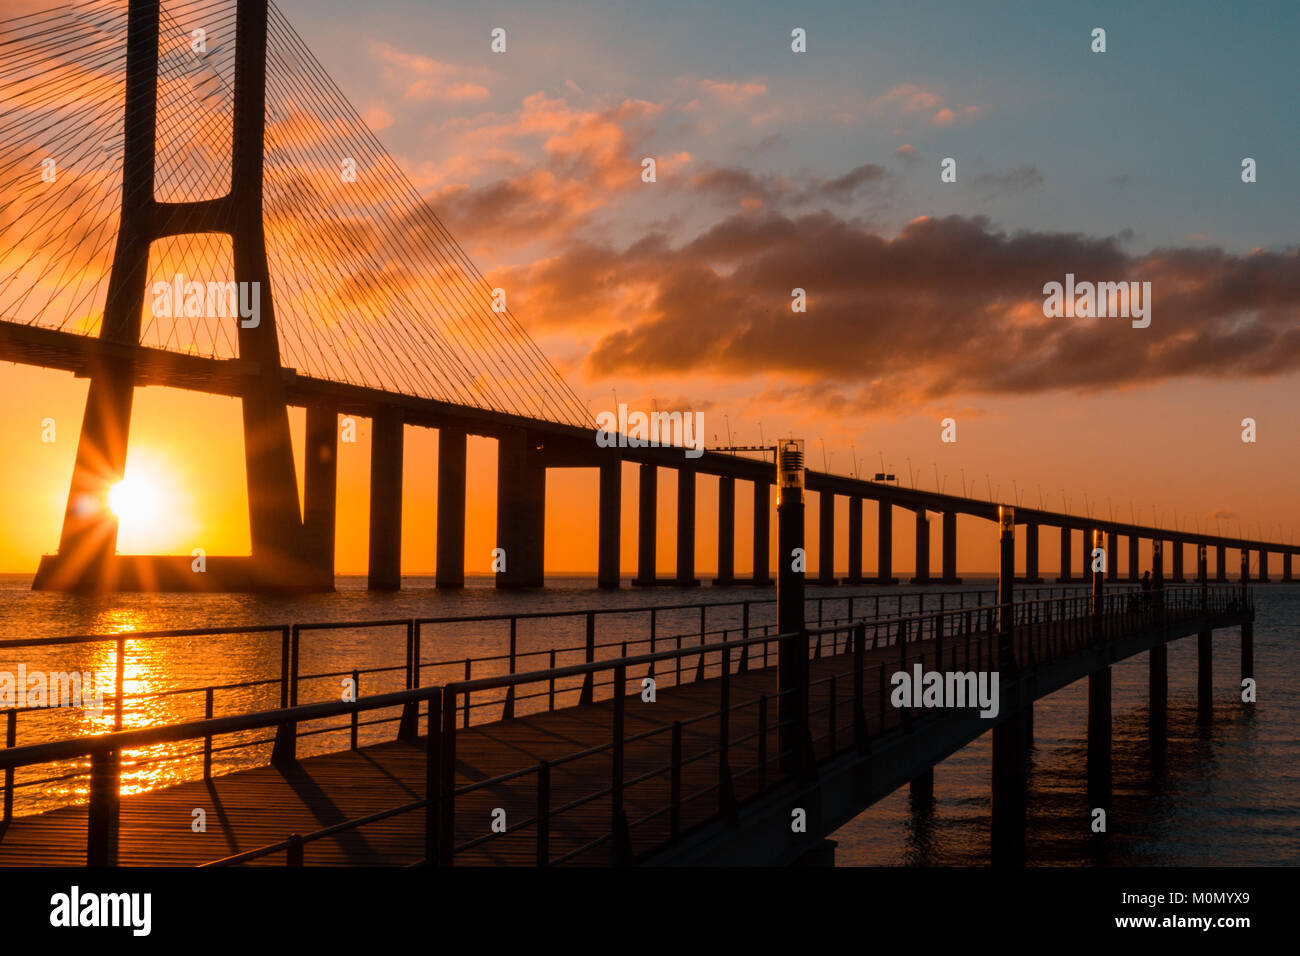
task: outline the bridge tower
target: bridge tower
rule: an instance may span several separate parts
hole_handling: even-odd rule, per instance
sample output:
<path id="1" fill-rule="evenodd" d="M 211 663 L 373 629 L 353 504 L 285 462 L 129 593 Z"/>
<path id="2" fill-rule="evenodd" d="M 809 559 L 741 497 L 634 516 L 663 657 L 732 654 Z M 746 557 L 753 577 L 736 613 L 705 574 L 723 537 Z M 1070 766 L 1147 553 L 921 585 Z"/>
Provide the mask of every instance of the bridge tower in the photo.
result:
<path id="1" fill-rule="evenodd" d="M 231 185 L 225 196 L 196 202 L 158 202 L 155 193 L 160 0 L 129 0 L 121 216 L 100 333 L 104 347 L 90 370 L 88 396 L 58 552 L 43 559 L 33 587 L 40 589 L 85 591 L 151 588 L 185 590 L 333 589 L 332 563 L 310 558 L 300 509 L 264 235 L 262 200 L 266 82 L 267 0 L 237 0 Z M 168 237 L 196 233 L 223 233 L 231 236 L 236 283 L 258 283 L 259 310 L 237 329 L 239 357 L 246 370 L 241 384 L 252 558 L 208 558 L 204 575 L 194 573 L 189 557 L 116 556 L 118 522 L 107 507 L 107 490 L 124 476 L 136 376 L 130 351 L 139 345 L 151 243 Z"/>

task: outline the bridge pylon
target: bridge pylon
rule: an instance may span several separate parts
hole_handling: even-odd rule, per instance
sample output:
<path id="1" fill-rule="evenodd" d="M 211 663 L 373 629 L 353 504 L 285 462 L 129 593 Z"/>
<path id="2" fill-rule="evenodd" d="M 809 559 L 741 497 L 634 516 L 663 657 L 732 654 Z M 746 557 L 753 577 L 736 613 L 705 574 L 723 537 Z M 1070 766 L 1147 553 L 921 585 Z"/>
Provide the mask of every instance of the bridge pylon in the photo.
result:
<path id="1" fill-rule="evenodd" d="M 91 367 L 87 401 L 58 552 L 43 558 L 33 586 L 37 589 L 77 591 L 140 590 L 328 590 L 333 588 L 332 549 L 308 546 L 299 500 L 265 243 L 262 201 L 266 95 L 267 0 L 237 0 L 231 189 L 222 197 L 192 202 L 158 202 L 155 195 L 160 6 L 159 0 L 130 0 L 128 11 L 121 216 L 99 338 L 113 346 L 138 347 L 152 243 L 176 235 L 223 232 L 232 238 L 235 282 L 257 292 L 255 314 L 238 322 L 238 354 L 247 369 L 241 394 L 252 557 L 205 557 L 201 565 L 189 557 L 117 555 L 118 521 L 108 507 L 108 490 L 124 477 L 136 375 L 131 357 L 115 357 L 111 346 Z"/>

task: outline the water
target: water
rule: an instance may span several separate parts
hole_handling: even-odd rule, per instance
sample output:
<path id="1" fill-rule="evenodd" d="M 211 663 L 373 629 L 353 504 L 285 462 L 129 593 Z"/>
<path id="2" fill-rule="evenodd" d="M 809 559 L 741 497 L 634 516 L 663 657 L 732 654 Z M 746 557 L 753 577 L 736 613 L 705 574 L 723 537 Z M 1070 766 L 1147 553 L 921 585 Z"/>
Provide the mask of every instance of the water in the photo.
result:
<path id="1" fill-rule="evenodd" d="M 1036 704 L 1026 847 L 1031 862 L 1050 865 L 1278 865 L 1300 861 L 1300 692 L 1293 679 L 1300 667 L 1300 584 L 1256 587 L 1255 665 L 1259 702 L 1244 706 L 1238 693 L 1239 642 L 1236 630 L 1216 632 L 1214 721 L 1197 722 L 1195 640 L 1170 644 L 1168 742 L 1162 764 L 1153 763 L 1146 739 L 1146 655 L 1115 665 L 1113 676 L 1113 798 L 1106 841 L 1093 840 L 1085 791 L 1086 685 L 1081 681 Z M 588 578 L 558 578 L 543 592 L 497 592 L 485 577 L 459 592 L 437 592 L 428 578 L 405 578 L 403 592 L 367 593 L 364 578 L 339 578 L 337 593 L 288 599 L 241 595 L 119 595 L 94 599 L 30 591 L 30 576 L 0 575 L 0 641 L 73 634 L 300 622 L 494 614 L 768 599 L 772 592 L 720 588 L 599 591 Z M 987 734 L 936 767 L 933 802 L 916 807 L 904 787 L 836 832 L 838 865 L 982 865 L 988 859 L 990 738 Z M 273 633 L 135 641 L 128 646 L 125 670 L 126 728 L 202 717 L 203 693 L 175 693 L 216 684 L 262 683 L 215 692 L 214 715 L 277 707 L 279 701 L 280 635 Z M 301 665 L 302 681 L 300 703 L 339 698 L 339 681 L 353 669 L 389 668 L 361 675 L 363 695 L 403 689 L 404 627 L 316 632 L 303 636 Z M 463 658 L 499 657 L 474 665 L 473 676 L 505 672 L 508 625 L 480 622 L 432 627 L 422 634 L 423 681 L 464 677 Z M 112 642 L 74 647 L 0 649 L 0 670 L 90 670 L 111 695 L 115 650 Z M 19 770 L 15 809 L 20 815 L 85 799 L 84 762 Z M 202 775 L 202 756 L 189 744 L 133 754 L 124 764 L 124 793 L 155 788 Z M 520 622 L 520 670 L 546 665 L 550 649 L 581 648 L 586 623 L 579 617 Z M 111 708 L 97 717 L 75 709 L 40 710 L 20 715 L 18 744 L 113 728 Z M 265 732 L 219 738 L 218 747 L 260 740 L 255 746 L 216 750 L 215 773 L 261 764 L 270 756 Z M 598 618 L 598 643 L 644 640 L 649 615 L 632 613 Z M 809 589 L 809 597 L 824 596 L 826 619 L 844 614 L 846 593 L 858 594 L 860 613 L 878 595 L 892 607 L 894 590 Z M 699 611 L 663 611 L 658 614 L 662 650 L 678 635 L 698 635 Z M 298 751 L 304 755 L 347 747 L 347 730 L 303 738 Z M 708 629 L 738 627 L 740 608 L 709 611 Z M 393 723 L 360 730 L 361 742 L 392 739 Z M 755 627 L 774 620 L 772 604 L 750 609 Z M 560 652 L 560 663 L 576 660 L 580 651 Z"/>

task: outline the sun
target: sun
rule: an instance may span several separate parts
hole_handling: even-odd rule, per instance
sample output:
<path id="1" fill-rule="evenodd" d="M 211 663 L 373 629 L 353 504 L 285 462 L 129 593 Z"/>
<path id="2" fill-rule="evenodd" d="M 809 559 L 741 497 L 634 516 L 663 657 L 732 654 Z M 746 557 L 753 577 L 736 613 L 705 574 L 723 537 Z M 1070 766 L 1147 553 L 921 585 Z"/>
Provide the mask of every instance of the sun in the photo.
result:
<path id="1" fill-rule="evenodd" d="M 159 490 L 154 482 L 142 477 L 132 476 L 116 483 L 109 489 L 107 499 L 109 508 L 121 523 L 142 524 L 150 523 L 158 514 L 160 502 Z"/>

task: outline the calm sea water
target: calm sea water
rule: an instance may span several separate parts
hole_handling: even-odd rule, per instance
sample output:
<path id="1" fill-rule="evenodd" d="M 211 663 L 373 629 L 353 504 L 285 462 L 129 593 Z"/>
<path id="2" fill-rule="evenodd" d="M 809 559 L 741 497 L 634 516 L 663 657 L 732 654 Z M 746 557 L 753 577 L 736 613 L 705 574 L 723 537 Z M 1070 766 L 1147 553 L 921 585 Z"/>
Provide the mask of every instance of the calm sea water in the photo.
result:
<path id="1" fill-rule="evenodd" d="M 1100 844 L 1090 834 L 1085 786 L 1086 688 L 1082 681 L 1036 704 L 1026 844 L 1031 862 L 1052 865 L 1279 865 L 1300 860 L 1300 585 L 1258 585 L 1255 654 L 1258 703 L 1240 703 L 1238 631 L 1216 632 L 1214 720 L 1197 721 L 1195 640 L 1184 639 L 1169 646 L 1169 738 L 1162 758 L 1153 759 L 1147 742 L 1146 657 L 1142 656 L 1114 666 L 1113 797 L 1108 838 Z M 542 592 L 497 592 L 485 578 L 458 592 L 437 592 L 428 578 L 407 578 L 403 592 L 372 595 L 361 578 L 339 578 L 337 593 L 289 599 L 239 595 L 120 595 L 95 599 L 31 592 L 29 576 L 0 575 L 0 640 L 159 629 L 492 614 L 769 599 L 771 592 L 723 588 L 598 591 L 589 578 L 558 579 Z M 933 800 L 918 806 L 904 787 L 838 831 L 837 865 L 981 865 L 989 856 L 991 738 L 987 734 L 936 768 Z M 132 641 L 125 657 L 126 727 L 203 717 L 204 696 L 193 688 L 260 681 L 256 686 L 219 689 L 213 696 L 217 716 L 279 705 L 280 635 L 244 634 Z M 390 668 L 361 676 L 363 695 L 403 688 L 404 629 L 395 627 L 314 632 L 302 638 L 301 674 L 300 703 L 338 698 L 339 680 L 353 669 Z M 421 637 L 425 681 L 463 676 L 463 659 L 505 654 L 509 639 L 505 622 L 429 627 Z M 0 649 L 0 670 L 91 671 L 109 695 L 113 692 L 114 644 L 109 642 L 72 647 Z M 20 771 L 15 811 L 25 814 L 85 799 L 84 766 L 71 763 Z M 201 757 L 192 749 L 158 749 L 134 755 L 124 772 L 124 791 L 151 789 L 201 775 Z M 521 670 L 546 664 L 550 650 L 581 647 L 586 623 L 579 617 L 521 622 L 518 637 Z M 44 709 L 20 715 L 18 744 L 112 728 L 112 710 L 96 716 L 74 709 Z M 876 595 L 893 605 L 890 590 L 809 589 L 810 597 L 822 596 L 826 620 L 845 614 L 847 593 L 859 594 L 858 611 L 869 610 Z M 600 616 L 599 643 L 644 639 L 648 614 Z M 661 640 L 699 633 L 699 611 L 662 611 L 657 616 Z M 216 752 L 216 773 L 265 762 L 270 748 L 265 744 Z M 346 731 L 305 738 L 299 752 L 314 753 L 347 747 Z M 709 611 L 709 630 L 739 626 L 740 608 Z M 392 739 L 392 725 L 361 729 L 361 741 Z M 474 677 L 506 670 L 503 659 L 474 665 Z M 750 610 L 755 626 L 774 620 L 772 604 Z M 228 744 L 257 739 L 252 734 L 223 739 Z M 972 596 L 983 583 L 962 588 Z"/>

